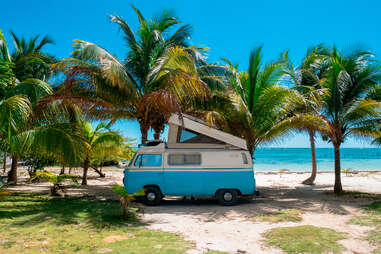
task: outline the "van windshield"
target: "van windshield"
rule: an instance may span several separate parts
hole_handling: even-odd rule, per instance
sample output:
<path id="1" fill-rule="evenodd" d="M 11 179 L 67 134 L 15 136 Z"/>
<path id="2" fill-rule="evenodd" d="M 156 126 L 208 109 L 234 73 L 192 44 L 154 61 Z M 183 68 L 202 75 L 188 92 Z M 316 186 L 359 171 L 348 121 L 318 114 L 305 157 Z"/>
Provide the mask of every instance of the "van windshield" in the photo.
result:
<path id="1" fill-rule="evenodd" d="M 129 167 L 131 167 L 133 162 L 135 159 L 137 155 L 136 151 L 135 154 L 134 154 L 132 159 L 129 161 L 128 166 Z"/>

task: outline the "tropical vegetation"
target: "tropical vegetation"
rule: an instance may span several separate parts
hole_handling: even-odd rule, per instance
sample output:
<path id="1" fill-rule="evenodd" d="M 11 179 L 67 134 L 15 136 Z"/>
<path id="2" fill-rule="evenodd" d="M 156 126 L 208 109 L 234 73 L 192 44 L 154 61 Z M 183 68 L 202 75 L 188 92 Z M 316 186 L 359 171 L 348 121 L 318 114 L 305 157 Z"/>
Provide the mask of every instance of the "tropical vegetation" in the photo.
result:
<path id="1" fill-rule="evenodd" d="M 50 172 L 44 171 L 40 172 L 36 172 L 34 176 L 30 179 L 32 180 L 36 179 L 41 180 L 46 180 L 54 185 L 51 188 L 51 195 L 54 196 L 64 196 L 64 189 L 62 185 L 62 182 L 66 180 L 70 180 L 76 185 L 78 185 L 77 179 L 72 175 L 68 174 L 64 174 L 56 175 Z"/>
<path id="2" fill-rule="evenodd" d="M 370 51 L 357 48 L 346 52 L 322 44 L 309 49 L 300 66 L 295 67 L 288 56 L 288 52 L 282 52 L 278 59 L 263 63 L 263 46 L 253 48 L 249 56 L 247 71 L 240 71 L 238 65 L 222 58 L 223 64 L 207 62 L 206 54 L 207 46 L 193 46 L 190 40 L 192 26 L 182 23 L 176 16 L 166 11 L 151 19 L 146 19 L 138 9 L 132 6 L 140 25 L 135 31 L 120 15 L 110 15 L 110 21 L 118 27 L 125 42 L 125 56 L 123 61 L 106 49 L 91 42 L 75 39 L 72 56 L 58 59 L 44 50 L 46 45 L 54 43 L 50 38 L 37 36 L 27 39 L 10 32 L 14 47 L 12 53 L 2 32 L 0 36 L 0 147 L 4 159 L 8 154 L 12 159 L 12 165 L 8 175 L 8 183 L 17 183 L 18 161 L 28 162 L 31 178 L 49 164 L 60 164 L 63 175 L 66 167 L 83 166 L 82 184 L 86 186 L 88 170 L 92 168 L 104 176 L 99 168 L 107 162 L 133 158 L 132 142 L 111 127 L 120 119 L 136 120 L 139 124 L 143 143 L 147 142 L 147 135 L 150 128 L 154 131 L 154 138 L 158 140 L 171 113 L 187 113 L 202 118 L 207 122 L 246 140 L 248 149 L 255 159 L 256 148 L 278 141 L 294 132 L 302 131 L 308 133 L 311 146 L 312 164 L 312 174 L 304 183 L 313 185 L 317 170 L 315 148 L 315 140 L 320 137 L 334 147 L 335 193 L 342 192 L 340 147 L 349 136 L 372 137 L 375 144 L 380 144 L 381 128 L 381 78 L 380 65 Z M 95 122 L 99 125 L 94 128 L 90 127 Z"/>

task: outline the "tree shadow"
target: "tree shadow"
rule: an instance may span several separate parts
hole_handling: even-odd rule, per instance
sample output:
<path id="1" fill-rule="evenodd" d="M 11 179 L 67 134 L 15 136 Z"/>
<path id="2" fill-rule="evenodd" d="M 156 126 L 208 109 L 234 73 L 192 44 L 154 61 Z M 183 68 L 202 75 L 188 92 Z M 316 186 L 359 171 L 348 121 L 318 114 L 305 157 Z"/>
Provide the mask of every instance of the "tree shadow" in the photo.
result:
<path id="1" fill-rule="evenodd" d="M 262 187 L 258 188 L 261 193 L 259 197 L 246 198 L 242 198 L 236 206 L 220 206 L 213 198 L 205 198 L 193 200 L 188 199 L 184 200 L 181 198 L 175 198 L 166 199 L 159 207 L 146 207 L 145 212 L 148 214 L 164 214 L 191 215 L 200 220 L 211 221 L 215 221 L 224 218 L 237 218 L 248 219 L 257 216 L 284 209 L 298 209 L 306 212 L 321 213 L 329 213 L 339 215 L 349 215 L 354 208 L 359 208 L 374 201 L 374 197 L 370 197 L 367 195 L 335 195 L 326 189 L 333 187 L 330 185 L 316 185 L 314 186 L 302 186 L 294 188 L 290 188 L 285 186 L 267 187 Z M 381 199 L 381 194 L 377 196 Z"/>
<path id="2" fill-rule="evenodd" d="M 31 226 L 48 222 L 57 225 L 71 225 L 75 226 L 85 224 L 92 227 L 99 228 L 119 227 L 127 223 L 140 225 L 134 213 L 129 214 L 129 217 L 122 217 L 120 205 L 118 201 L 108 200 L 99 200 L 92 197 L 83 197 L 55 198 L 47 195 L 19 194 L 13 194 L 3 199 L 0 205 L 0 220 L 4 219 L 10 221 L 9 226 Z"/>

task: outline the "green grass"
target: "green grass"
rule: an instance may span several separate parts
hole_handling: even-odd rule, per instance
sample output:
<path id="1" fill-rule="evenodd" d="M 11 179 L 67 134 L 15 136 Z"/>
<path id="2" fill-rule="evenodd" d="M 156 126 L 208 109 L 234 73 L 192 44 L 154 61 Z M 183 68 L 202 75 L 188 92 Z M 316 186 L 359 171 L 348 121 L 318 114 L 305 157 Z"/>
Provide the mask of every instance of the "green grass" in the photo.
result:
<path id="1" fill-rule="evenodd" d="M 309 253 L 313 254 L 328 253 L 341 253 L 345 248 L 336 241 L 346 238 L 344 233 L 340 233 L 328 228 L 317 227 L 308 225 L 304 226 L 286 227 L 275 228 L 268 231 L 264 233 L 264 237 L 268 240 L 265 241 L 271 246 L 275 246 L 280 248 L 287 253 Z"/>
<path id="2" fill-rule="evenodd" d="M 270 213 L 258 216 L 255 216 L 253 219 L 256 221 L 260 221 L 273 223 L 286 222 L 298 222 L 303 220 L 301 216 L 304 212 L 298 209 L 283 209 L 276 212 Z"/>
<path id="3" fill-rule="evenodd" d="M 55 198 L 45 195 L 12 195 L 3 198 L 0 202 L 0 253 L 14 254 L 19 253 L 115 253 L 183 253 L 193 245 L 174 234 L 147 230 L 136 218 L 132 212 L 129 218 L 120 217 L 121 212 L 119 202 L 109 201 L 98 201 L 87 198 Z"/>
<path id="4" fill-rule="evenodd" d="M 344 197 L 355 198 L 361 198 L 375 200 L 380 200 L 381 198 L 381 194 L 369 193 L 353 191 L 344 191 L 339 194 L 336 194 L 332 192 L 326 192 L 327 195 L 332 195 Z"/>
<path id="5" fill-rule="evenodd" d="M 372 245 L 376 246 L 377 248 L 378 249 L 373 252 L 376 253 L 381 254 L 381 202 L 375 202 L 371 204 L 366 206 L 365 206 L 363 210 L 366 214 L 367 215 L 362 216 L 358 216 L 350 220 L 349 223 L 354 224 L 356 224 L 364 226 L 374 227 L 374 229 L 367 232 L 367 237 L 366 235 L 365 240 L 369 241 Z"/>

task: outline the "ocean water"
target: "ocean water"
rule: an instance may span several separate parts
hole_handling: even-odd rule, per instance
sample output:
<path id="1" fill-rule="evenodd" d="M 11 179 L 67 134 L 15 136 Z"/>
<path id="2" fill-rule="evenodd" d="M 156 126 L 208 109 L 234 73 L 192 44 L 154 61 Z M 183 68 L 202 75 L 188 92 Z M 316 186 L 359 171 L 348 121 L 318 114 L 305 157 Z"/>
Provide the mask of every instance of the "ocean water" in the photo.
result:
<path id="1" fill-rule="evenodd" d="M 258 148 L 254 155 L 254 169 L 257 171 L 278 171 L 281 169 L 288 169 L 292 171 L 311 171 L 311 153 L 309 148 Z M 361 170 L 381 170 L 381 148 L 341 148 L 341 167 L 346 169 Z M 316 148 L 318 171 L 332 171 L 334 168 L 334 155 L 333 148 Z"/>

